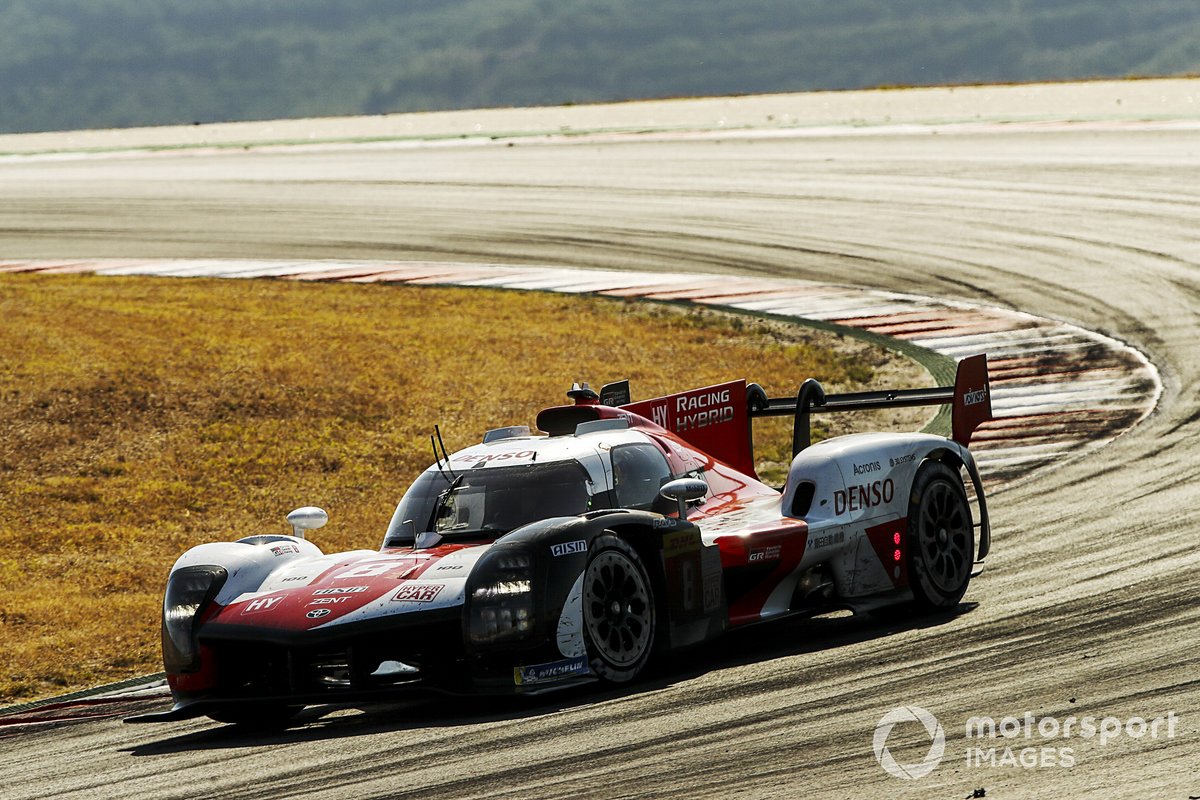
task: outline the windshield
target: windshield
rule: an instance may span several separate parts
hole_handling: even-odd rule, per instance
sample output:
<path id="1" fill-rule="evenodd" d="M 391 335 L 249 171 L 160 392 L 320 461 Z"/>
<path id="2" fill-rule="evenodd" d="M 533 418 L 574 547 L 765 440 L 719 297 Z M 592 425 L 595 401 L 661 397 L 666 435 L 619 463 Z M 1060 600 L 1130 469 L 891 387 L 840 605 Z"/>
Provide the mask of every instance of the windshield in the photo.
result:
<path id="1" fill-rule="evenodd" d="M 499 535 L 535 521 L 552 517 L 580 515 L 591 509 L 592 499 L 587 473 L 578 462 L 568 461 L 534 465 L 472 469 L 455 473 L 454 477 L 431 470 L 421 474 L 405 494 L 393 516 L 384 541 L 389 546 L 412 544 L 414 532 L 435 531 L 445 536 L 489 534 Z"/>

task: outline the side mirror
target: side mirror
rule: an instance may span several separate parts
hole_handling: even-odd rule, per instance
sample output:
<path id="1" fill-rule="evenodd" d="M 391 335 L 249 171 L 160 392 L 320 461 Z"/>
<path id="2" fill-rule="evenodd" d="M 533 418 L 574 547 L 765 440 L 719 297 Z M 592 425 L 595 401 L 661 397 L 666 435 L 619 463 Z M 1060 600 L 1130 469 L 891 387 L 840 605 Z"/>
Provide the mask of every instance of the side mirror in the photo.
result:
<path id="1" fill-rule="evenodd" d="M 328 513 L 318 507 L 302 507 L 294 510 L 287 515 L 287 520 L 293 529 L 293 535 L 300 539 L 305 539 L 305 531 L 319 529 L 328 523 Z"/>
<path id="2" fill-rule="evenodd" d="M 709 488 L 706 482 L 698 478 L 680 478 L 669 482 L 662 486 L 659 492 L 660 496 L 678 503 L 679 518 L 685 521 L 688 502 L 702 498 L 708 493 Z"/>

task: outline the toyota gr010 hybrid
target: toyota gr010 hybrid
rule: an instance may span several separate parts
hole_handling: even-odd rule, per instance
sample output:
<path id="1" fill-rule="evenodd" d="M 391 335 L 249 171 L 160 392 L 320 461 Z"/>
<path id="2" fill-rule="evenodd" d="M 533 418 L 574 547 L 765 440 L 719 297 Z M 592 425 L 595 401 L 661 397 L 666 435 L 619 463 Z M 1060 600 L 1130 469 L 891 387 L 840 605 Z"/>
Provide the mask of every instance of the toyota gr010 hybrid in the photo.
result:
<path id="1" fill-rule="evenodd" d="M 989 548 L 989 523 L 979 473 L 967 445 L 977 425 L 992 417 L 986 359 L 978 355 L 960 363 L 954 387 L 827 395 L 815 381 L 805 381 L 796 397 L 770 399 L 758 385 L 737 381 L 632 403 L 627 382 L 569 391 L 573 404 L 545 409 L 537 415 L 538 435 L 521 425 L 489 431 L 480 443 L 451 454 L 434 446 L 435 462 L 404 492 L 379 549 L 326 554 L 304 535 L 327 519 L 319 508 L 305 507 L 290 514 L 294 535 L 262 535 L 193 547 L 174 564 L 167 583 L 162 618 L 163 657 L 175 708 L 138 721 L 179 719 L 203 715 L 229 722 L 284 720 L 307 704 L 379 701 L 415 688 L 456 693 L 534 693 L 596 680 L 620 684 L 635 678 L 655 654 L 707 641 L 732 628 L 795 615 L 846 609 L 862 612 L 905 603 L 929 611 L 956 606 Z M 809 415 L 826 411 L 951 404 L 953 435 L 876 433 L 841 436 L 809 444 Z M 755 476 L 751 426 L 754 418 L 781 415 L 794 417 L 793 458 L 782 490 L 766 485 Z"/>

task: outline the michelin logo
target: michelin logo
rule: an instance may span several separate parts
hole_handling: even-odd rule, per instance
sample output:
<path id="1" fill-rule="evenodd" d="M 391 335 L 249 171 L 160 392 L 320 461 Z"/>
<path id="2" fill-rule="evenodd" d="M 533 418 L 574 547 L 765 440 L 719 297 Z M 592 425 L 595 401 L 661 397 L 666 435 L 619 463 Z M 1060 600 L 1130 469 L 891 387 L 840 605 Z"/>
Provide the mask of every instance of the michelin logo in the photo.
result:
<path id="1" fill-rule="evenodd" d="M 514 681 L 517 686 L 529 685 L 553 681 L 577 675 L 583 675 L 590 672 L 587 655 L 578 657 L 544 664 L 519 667 L 514 667 Z"/>

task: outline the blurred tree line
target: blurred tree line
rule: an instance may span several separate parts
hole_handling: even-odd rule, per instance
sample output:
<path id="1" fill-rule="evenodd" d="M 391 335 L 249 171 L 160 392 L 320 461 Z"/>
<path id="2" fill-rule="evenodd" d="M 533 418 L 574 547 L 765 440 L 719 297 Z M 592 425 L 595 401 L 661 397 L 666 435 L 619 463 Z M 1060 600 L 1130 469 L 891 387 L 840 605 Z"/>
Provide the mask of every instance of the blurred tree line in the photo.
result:
<path id="1" fill-rule="evenodd" d="M 11 132 L 597 101 L 890 86 L 1184 74 L 1200 71 L 1200 3 L 1191 0 L 633 0 L 0 0 L 0 132 Z"/>

